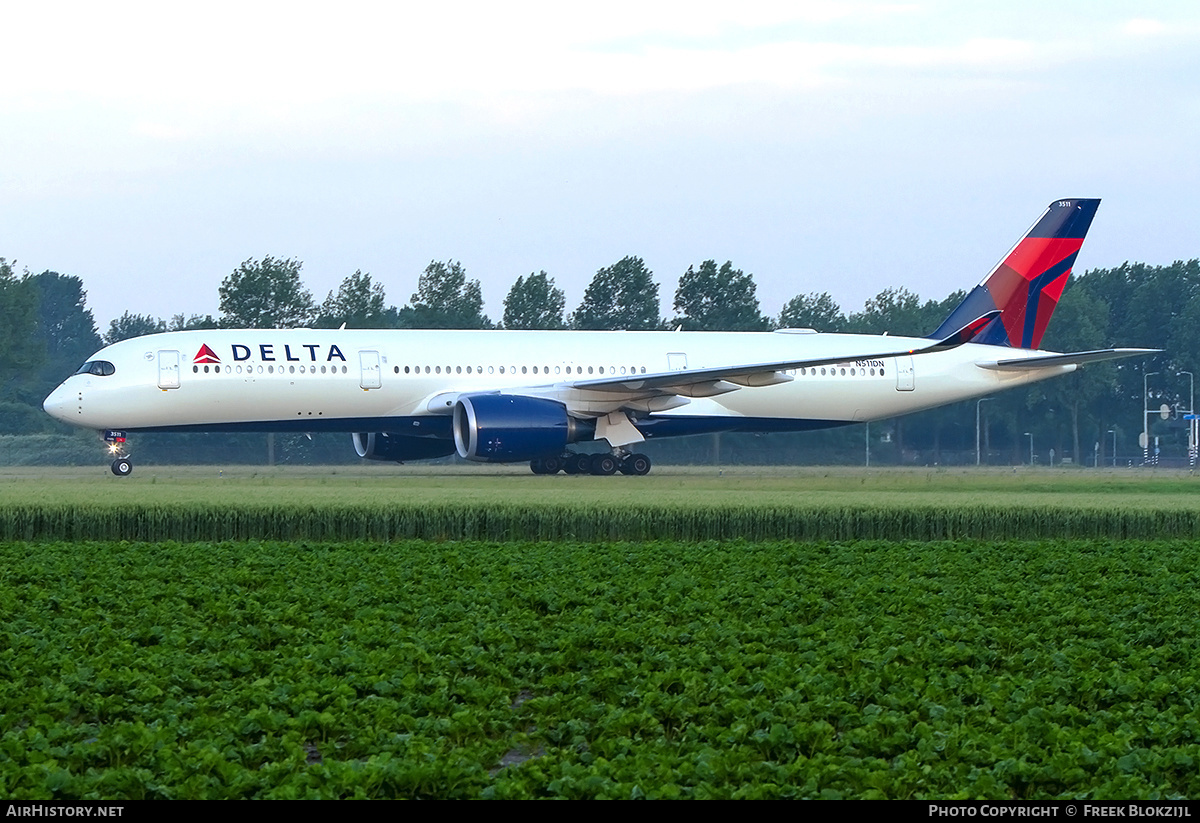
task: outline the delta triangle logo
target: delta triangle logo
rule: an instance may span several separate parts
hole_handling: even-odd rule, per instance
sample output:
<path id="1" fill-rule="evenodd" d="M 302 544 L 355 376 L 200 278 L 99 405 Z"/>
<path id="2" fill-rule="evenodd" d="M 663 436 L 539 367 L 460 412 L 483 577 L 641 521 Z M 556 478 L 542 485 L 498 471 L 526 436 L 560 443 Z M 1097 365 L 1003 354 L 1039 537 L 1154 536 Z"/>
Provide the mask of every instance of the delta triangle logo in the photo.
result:
<path id="1" fill-rule="evenodd" d="M 193 359 L 193 363 L 201 364 L 214 363 L 218 364 L 221 362 L 219 358 L 212 349 L 205 344 L 202 345 Z"/>

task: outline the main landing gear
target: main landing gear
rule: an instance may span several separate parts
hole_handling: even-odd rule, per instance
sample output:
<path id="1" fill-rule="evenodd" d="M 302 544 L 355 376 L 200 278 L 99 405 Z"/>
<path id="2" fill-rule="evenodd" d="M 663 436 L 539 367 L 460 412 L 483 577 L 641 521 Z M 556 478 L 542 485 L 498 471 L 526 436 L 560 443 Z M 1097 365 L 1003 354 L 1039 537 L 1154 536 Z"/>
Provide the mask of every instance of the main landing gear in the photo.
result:
<path id="1" fill-rule="evenodd" d="M 573 475 L 583 474 L 602 475 L 612 475 L 618 472 L 627 475 L 642 476 L 648 474 L 651 468 L 651 461 L 647 455 L 639 453 L 602 453 L 598 454 L 576 453 L 568 453 L 564 455 L 536 458 L 530 461 L 530 467 L 533 474 L 550 475 L 556 474 L 560 471 Z"/>

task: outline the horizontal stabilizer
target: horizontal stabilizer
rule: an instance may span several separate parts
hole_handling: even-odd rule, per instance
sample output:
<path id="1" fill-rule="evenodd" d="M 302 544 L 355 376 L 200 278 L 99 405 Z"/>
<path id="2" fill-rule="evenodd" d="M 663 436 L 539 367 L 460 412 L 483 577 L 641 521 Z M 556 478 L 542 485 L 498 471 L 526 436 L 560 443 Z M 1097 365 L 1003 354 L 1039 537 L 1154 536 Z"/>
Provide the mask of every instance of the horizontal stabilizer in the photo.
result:
<path id="1" fill-rule="evenodd" d="M 1000 371 L 1023 371 L 1069 365 L 1082 365 L 1088 363 L 1137 356 L 1151 355 L 1162 351 L 1158 349 L 1134 348 L 1116 348 L 1063 354 L 1043 355 L 986 362 L 976 364 L 981 368 Z"/>

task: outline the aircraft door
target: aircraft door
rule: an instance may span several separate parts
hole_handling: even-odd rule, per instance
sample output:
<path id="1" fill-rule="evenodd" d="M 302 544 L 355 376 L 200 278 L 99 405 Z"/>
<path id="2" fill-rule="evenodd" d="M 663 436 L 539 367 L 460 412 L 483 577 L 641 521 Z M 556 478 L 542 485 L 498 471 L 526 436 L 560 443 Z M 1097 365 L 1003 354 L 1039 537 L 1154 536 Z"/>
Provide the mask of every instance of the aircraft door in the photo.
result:
<path id="1" fill-rule="evenodd" d="M 180 388 L 180 371 L 179 352 L 172 350 L 161 350 L 157 352 L 158 376 L 158 387 L 164 390 Z"/>
<path id="2" fill-rule="evenodd" d="M 668 365 L 668 371 L 682 371 L 687 369 L 687 357 L 686 353 L 667 353 Z"/>
<path id="3" fill-rule="evenodd" d="M 360 365 L 360 386 L 365 390 L 377 389 L 381 388 L 381 371 L 380 356 L 378 351 L 359 351 Z"/>
<path id="4" fill-rule="evenodd" d="M 905 355 L 896 358 L 896 367 L 897 385 L 896 387 L 898 391 L 913 391 L 915 388 L 915 378 L 914 365 L 912 356 Z"/>

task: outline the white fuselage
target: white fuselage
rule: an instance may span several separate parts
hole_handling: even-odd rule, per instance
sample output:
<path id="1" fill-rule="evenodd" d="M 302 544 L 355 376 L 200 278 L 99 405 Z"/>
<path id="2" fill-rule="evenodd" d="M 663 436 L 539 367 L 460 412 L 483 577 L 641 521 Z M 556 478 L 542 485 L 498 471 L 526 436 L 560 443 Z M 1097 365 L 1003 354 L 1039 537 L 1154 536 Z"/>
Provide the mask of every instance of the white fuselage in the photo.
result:
<path id="1" fill-rule="evenodd" d="M 378 427 L 388 419 L 448 414 L 457 395 L 500 392 L 561 400 L 575 417 L 595 417 L 638 404 L 573 384 L 598 378 L 838 356 L 845 359 L 837 365 L 784 371 L 790 382 L 732 389 L 715 396 L 645 398 L 644 416 L 747 418 L 827 424 L 882 419 L 979 396 L 1073 371 L 1074 364 L 1018 371 L 991 371 L 974 364 L 997 360 L 998 347 L 969 344 L 934 353 L 859 361 L 855 355 L 920 348 L 930 343 L 926 339 L 794 332 L 756 333 L 347 330 L 208 330 L 166 333 L 125 340 L 104 348 L 91 359 L 112 364 L 112 374 L 79 373 L 68 378 L 45 400 L 45 410 L 60 420 L 95 429 L 238 428 L 301 431 L 360 431 Z M 1032 351 L 1002 349 L 1009 359 L 1035 355 Z"/>

